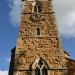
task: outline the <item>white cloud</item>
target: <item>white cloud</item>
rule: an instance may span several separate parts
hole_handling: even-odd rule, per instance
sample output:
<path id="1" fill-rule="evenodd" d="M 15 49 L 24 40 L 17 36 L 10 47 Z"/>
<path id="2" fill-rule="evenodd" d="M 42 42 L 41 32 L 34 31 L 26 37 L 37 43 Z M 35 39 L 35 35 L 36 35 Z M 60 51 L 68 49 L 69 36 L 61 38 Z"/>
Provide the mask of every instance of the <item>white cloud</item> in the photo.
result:
<path id="1" fill-rule="evenodd" d="M 9 0 L 9 6 L 11 9 L 9 16 L 10 14 L 10 20 L 12 24 L 12 25 L 16 26 L 19 25 L 20 21 L 22 8 L 22 4 L 21 0 Z"/>
<path id="2" fill-rule="evenodd" d="M 0 70 L 0 75 L 8 75 L 8 71 L 4 71 Z"/>
<path id="3" fill-rule="evenodd" d="M 75 39 L 75 0 L 54 0 L 54 5 L 56 13 L 57 23 L 59 30 L 59 31 L 62 36 L 69 37 L 74 37 Z"/>
<path id="4" fill-rule="evenodd" d="M 75 37 L 75 0 L 52 0 L 55 2 L 53 2 L 56 14 L 57 22 L 57 23 L 59 30 L 60 34 L 66 37 Z M 10 14 L 10 20 L 12 24 L 12 25 L 17 26 L 15 25 L 19 25 L 20 20 L 20 16 L 22 4 L 21 0 L 10 0 L 9 4 L 11 9 Z"/>

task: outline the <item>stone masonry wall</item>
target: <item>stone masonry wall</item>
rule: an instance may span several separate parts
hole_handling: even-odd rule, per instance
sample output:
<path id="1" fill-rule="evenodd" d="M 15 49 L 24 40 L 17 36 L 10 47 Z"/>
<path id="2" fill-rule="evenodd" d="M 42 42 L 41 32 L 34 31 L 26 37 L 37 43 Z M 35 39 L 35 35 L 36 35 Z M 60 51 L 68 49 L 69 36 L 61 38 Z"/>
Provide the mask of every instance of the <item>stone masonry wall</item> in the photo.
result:
<path id="1" fill-rule="evenodd" d="M 63 63 L 65 63 L 64 60 L 64 52 L 61 48 L 60 42 L 59 39 L 58 32 L 56 24 L 55 16 L 52 5 L 52 0 L 51 0 L 49 4 L 49 1 L 45 1 L 41 0 L 42 6 L 42 11 L 43 12 L 39 13 L 38 18 L 36 17 L 35 12 L 32 12 L 33 7 L 32 4 L 34 1 L 33 2 L 31 1 L 26 1 L 23 7 L 22 18 L 20 28 L 19 37 L 17 39 L 16 49 L 14 61 L 14 75 L 31 75 L 31 68 L 30 68 L 33 62 L 39 57 L 43 58 L 47 63 L 49 67 L 48 74 L 49 75 L 64 75 L 64 70 L 60 70 L 65 68 Z M 37 32 L 37 28 L 40 28 L 40 34 L 38 37 Z"/>

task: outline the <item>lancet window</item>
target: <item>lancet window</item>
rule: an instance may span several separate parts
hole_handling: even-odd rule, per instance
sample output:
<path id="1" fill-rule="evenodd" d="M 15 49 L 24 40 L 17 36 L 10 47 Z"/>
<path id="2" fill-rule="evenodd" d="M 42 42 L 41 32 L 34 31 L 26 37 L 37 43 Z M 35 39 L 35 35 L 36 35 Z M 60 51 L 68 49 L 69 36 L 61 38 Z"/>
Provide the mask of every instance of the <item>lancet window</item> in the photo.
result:
<path id="1" fill-rule="evenodd" d="M 37 28 L 37 35 L 40 35 L 40 28 Z"/>

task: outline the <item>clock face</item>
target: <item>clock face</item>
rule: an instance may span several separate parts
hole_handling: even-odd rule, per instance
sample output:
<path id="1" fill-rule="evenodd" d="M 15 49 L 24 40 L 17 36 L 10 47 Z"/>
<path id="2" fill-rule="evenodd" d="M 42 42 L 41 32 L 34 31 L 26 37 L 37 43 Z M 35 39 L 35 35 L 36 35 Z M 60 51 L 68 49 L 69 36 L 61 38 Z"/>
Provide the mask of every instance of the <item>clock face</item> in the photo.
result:
<path id="1" fill-rule="evenodd" d="M 41 20 L 41 15 L 36 13 L 35 14 L 31 14 L 30 18 L 32 21 L 36 21 Z"/>
<path id="2" fill-rule="evenodd" d="M 30 19 L 32 21 L 41 21 L 45 20 L 43 16 L 40 14 L 31 14 Z"/>

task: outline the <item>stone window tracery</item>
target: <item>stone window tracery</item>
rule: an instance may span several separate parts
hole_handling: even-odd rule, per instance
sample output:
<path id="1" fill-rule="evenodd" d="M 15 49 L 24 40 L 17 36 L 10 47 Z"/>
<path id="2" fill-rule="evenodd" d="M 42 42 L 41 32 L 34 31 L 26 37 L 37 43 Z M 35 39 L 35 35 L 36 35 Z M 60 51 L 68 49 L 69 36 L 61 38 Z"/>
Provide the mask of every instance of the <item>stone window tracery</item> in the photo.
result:
<path id="1" fill-rule="evenodd" d="M 48 67 L 47 63 L 43 60 L 42 59 L 38 59 L 33 63 L 32 68 L 32 72 L 33 70 L 32 75 L 48 75 L 47 71 L 48 73 Z"/>

